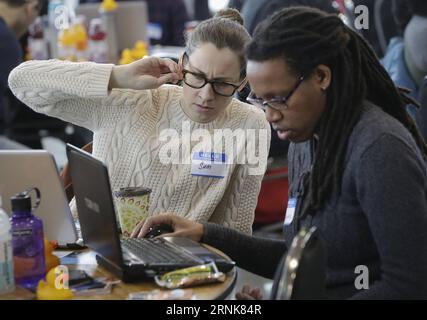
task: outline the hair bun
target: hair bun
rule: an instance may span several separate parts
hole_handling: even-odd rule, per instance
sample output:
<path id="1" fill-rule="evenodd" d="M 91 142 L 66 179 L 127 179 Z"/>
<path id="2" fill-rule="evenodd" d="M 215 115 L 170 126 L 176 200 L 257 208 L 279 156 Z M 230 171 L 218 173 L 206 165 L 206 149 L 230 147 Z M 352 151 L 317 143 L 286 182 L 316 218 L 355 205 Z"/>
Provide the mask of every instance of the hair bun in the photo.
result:
<path id="1" fill-rule="evenodd" d="M 224 18 L 232 20 L 241 25 L 244 25 L 244 20 L 242 16 L 239 11 L 233 8 L 228 8 L 220 10 L 215 14 L 214 18 Z"/>

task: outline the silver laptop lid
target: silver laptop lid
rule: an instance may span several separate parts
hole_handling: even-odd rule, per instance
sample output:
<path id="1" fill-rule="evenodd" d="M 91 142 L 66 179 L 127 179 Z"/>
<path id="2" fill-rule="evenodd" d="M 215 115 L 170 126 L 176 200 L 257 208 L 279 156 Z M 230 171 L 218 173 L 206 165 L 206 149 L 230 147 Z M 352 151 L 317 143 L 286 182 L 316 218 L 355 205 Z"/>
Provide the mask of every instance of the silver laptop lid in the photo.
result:
<path id="1" fill-rule="evenodd" d="M 53 156 L 48 152 L 44 150 L 0 150 L 0 194 L 3 200 L 3 208 L 11 216 L 11 208 L 10 197 L 31 187 L 37 187 L 41 192 L 41 202 L 39 208 L 33 213 L 43 220 L 44 234 L 49 240 L 56 240 L 60 244 L 74 243 L 77 239 L 77 232 L 65 194 L 63 187 L 61 183 Z"/>

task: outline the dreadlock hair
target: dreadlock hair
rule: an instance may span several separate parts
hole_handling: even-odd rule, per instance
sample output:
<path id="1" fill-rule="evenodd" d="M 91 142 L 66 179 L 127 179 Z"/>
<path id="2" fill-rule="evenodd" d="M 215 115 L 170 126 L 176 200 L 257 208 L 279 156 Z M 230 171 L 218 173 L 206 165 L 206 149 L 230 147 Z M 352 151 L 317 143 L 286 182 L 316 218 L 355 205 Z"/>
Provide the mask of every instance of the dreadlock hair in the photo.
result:
<path id="1" fill-rule="evenodd" d="M 319 138 L 309 182 L 309 203 L 304 210 L 303 215 L 322 207 L 332 192 L 340 193 L 344 163 L 349 138 L 363 111 L 363 100 L 369 100 L 401 123 L 409 130 L 425 158 L 427 157 L 427 146 L 419 133 L 413 120 L 407 113 L 405 107 L 407 103 L 417 104 L 396 87 L 370 46 L 362 37 L 345 25 L 339 17 L 314 8 L 302 7 L 290 7 L 277 12 L 258 26 L 250 43 L 247 47 L 248 60 L 263 61 L 283 57 L 290 71 L 297 76 L 309 76 L 320 63 L 331 68 L 332 77 L 330 85 L 326 92 L 326 107 L 316 128 Z"/>

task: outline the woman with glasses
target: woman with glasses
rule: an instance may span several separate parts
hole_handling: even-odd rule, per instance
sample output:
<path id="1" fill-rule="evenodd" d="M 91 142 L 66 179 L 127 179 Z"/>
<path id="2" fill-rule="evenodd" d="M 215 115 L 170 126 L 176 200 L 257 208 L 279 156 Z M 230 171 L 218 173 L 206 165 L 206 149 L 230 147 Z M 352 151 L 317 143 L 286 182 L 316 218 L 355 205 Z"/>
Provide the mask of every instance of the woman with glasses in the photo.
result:
<path id="1" fill-rule="evenodd" d="M 263 276 L 272 278 L 281 258 L 291 245 L 293 239 L 300 229 L 316 227 L 325 243 L 327 253 L 326 284 L 327 293 L 329 298 L 380 299 L 427 299 L 427 172 L 426 168 L 427 148 L 412 119 L 404 109 L 409 99 L 397 89 L 367 42 L 335 16 L 310 8 L 296 7 L 279 11 L 260 25 L 247 49 L 247 76 L 253 92 L 247 99 L 264 110 L 267 118 L 282 139 L 289 139 L 291 144 L 288 156 L 290 189 L 288 206 L 283 226 L 285 240 L 262 239 L 245 235 L 233 230 L 207 223 L 197 223 L 168 215 L 150 218 L 134 231 L 134 236 L 143 236 L 152 224 L 166 223 L 174 228 L 172 235 L 182 235 L 211 245 L 224 251 L 241 267 Z M 260 298 L 260 290 L 244 287 L 238 298 Z"/>
<path id="2" fill-rule="evenodd" d="M 93 154 L 108 165 L 113 191 L 123 187 L 141 186 L 151 188 L 149 215 L 153 215 L 168 212 L 200 222 L 212 222 L 227 226 L 251 235 L 257 198 L 266 165 L 270 135 L 269 126 L 262 111 L 253 106 L 234 99 L 233 95 L 246 84 L 244 47 L 251 38 L 242 25 L 242 19 L 236 10 L 225 10 L 213 18 L 202 22 L 188 37 L 184 55 L 178 64 L 169 59 L 148 57 L 128 65 L 118 66 L 89 63 L 75 63 L 59 61 L 30 61 L 14 69 L 9 78 L 10 87 L 16 96 L 36 111 L 65 120 L 94 131 Z M 167 83 L 176 83 L 181 80 L 183 87 Z"/>

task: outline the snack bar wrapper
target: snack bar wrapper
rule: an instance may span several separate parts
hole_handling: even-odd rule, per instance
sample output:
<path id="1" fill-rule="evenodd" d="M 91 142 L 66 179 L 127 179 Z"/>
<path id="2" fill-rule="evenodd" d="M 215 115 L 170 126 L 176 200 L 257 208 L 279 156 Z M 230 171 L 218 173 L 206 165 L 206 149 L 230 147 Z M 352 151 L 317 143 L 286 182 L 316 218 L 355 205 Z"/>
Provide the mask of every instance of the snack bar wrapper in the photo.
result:
<path id="1" fill-rule="evenodd" d="M 164 288 L 173 289 L 193 286 L 203 284 L 217 282 L 225 282 L 225 274 L 218 271 L 217 267 L 214 262 L 210 262 L 210 263 L 187 268 L 181 269 L 166 273 L 160 276 L 156 276 L 155 279 L 156 284 Z"/>

